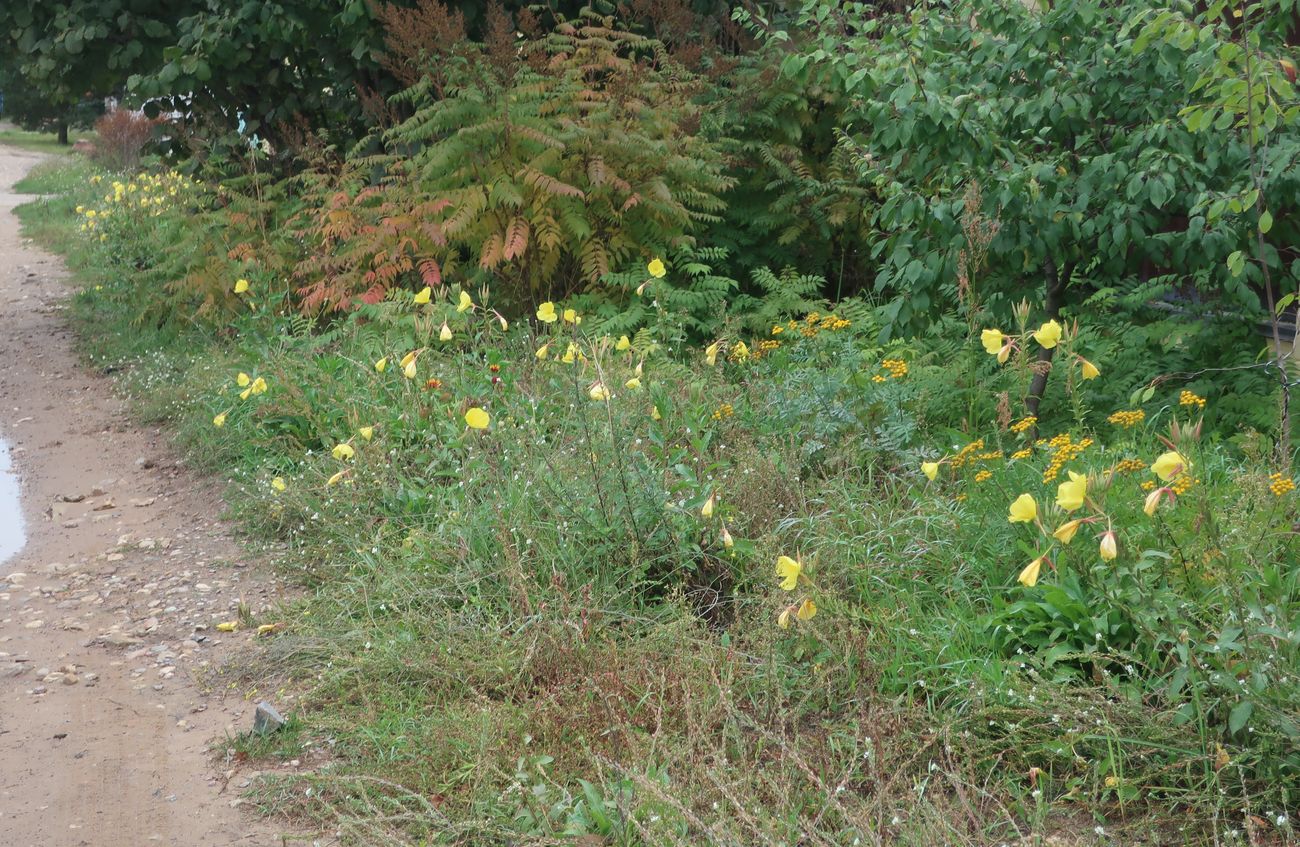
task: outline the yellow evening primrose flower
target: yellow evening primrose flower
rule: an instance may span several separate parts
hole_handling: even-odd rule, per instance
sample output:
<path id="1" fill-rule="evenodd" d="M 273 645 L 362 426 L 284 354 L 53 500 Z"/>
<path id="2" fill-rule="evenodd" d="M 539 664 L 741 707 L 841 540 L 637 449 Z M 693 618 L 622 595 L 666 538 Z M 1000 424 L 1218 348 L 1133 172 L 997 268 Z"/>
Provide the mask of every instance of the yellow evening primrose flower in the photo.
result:
<path id="1" fill-rule="evenodd" d="M 339 443 L 331 451 L 334 458 L 338 460 L 347 460 L 353 458 L 355 454 L 354 448 L 350 445 L 346 443 Z"/>
<path id="2" fill-rule="evenodd" d="M 549 353 L 549 343 L 539 348 L 535 353 L 535 357 L 540 360 L 545 360 Z"/>
<path id="3" fill-rule="evenodd" d="M 657 279 L 665 277 L 666 271 L 666 267 L 661 259 L 655 258 L 650 261 L 647 266 L 647 272 L 653 277 Z"/>
<path id="4" fill-rule="evenodd" d="M 567 323 L 572 323 L 576 325 L 581 323 L 581 318 L 574 309 L 570 308 L 563 311 L 563 320 Z"/>
<path id="5" fill-rule="evenodd" d="M 1037 516 L 1037 509 L 1036 502 L 1031 495 L 1023 493 L 1010 506 L 1008 521 L 1013 523 L 1034 521 Z"/>
<path id="6" fill-rule="evenodd" d="M 439 334 L 440 341 L 446 342 L 451 340 L 453 336 L 452 332 L 448 324 L 444 321 Z"/>
<path id="7" fill-rule="evenodd" d="M 1085 380 L 1097 379 L 1100 375 L 1100 371 L 1093 363 L 1086 359 L 1080 357 L 1082 368 L 1082 378 Z"/>
<path id="8" fill-rule="evenodd" d="M 701 516 L 705 518 L 709 518 L 713 515 L 715 503 L 715 496 L 712 492 L 701 508 Z"/>
<path id="9" fill-rule="evenodd" d="M 1073 511 L 1083 506 L 1087 493 L 1087 475 L 1068 471 L 1069 481 L 1062 483 L 1058 486 L 1057 505 L 1065 511 Z"/>
<path id="10" fill-rule="evenodd" d="M 1153 516 L 1157 509 L 1162 498 L 1168 495 L 1172 502 L 1174 498 L 1173 492 L 1168 488 L 1163 487 L 1155 489 L 1149 493 L 1145 499 L 1143 509 L 1146 515 L 1149 517 Z"/>
<path id="11" fill-rule="evenodd" d="M 1032 334 L 1034 339 L 1045 349 L 1053 349 L 1059 342 L 1062 335 L 1062 327 L 1056 320 L 1050 320 L 1045 323 L 1036 331 Z"/>
<path id="12" fill-rule="evenodd" d="M 268 390 L 268 385 L 264 378 L 258 377 L 249 385 L 249 391 L 254 395 L 258 395 L 264 393 Z"/>
<path id="13" fill-rule="evenodd" d="M 659 409 L 657 405 L 652 408 L 651 415 L 652 419 L 658 421 L 662 419 L 662 416 Z"/>
<path id="14" fill-rule="evenodd" d="M 459 295 L 459 301 L 456 309 L 457 313 L 462 313 L 474 308 L 474 303 L 470 295 L 466 291 L 461 291 Z"/>
<path id="15" fill-rule="evenodd" d="M 432 292 L 431 287 L 426 286 L 413 297 L 413 303 L 419 305 L 429 304 L 431 301 L 431 296 Z"/>
<path id="16" fill-rule="evenodd" d="M 465 416 L 466 423 L 470 428 L 479 430 L 486 429 L 490 423 L 490 416 L 485 410 L 479 407 L 472 407 L 466 411 Z"/>
<path id="17" fill-rule="evenodd" d="M 235 294 L 243 294 L 249 291 L 250 287 L 250 282 L 246 279 L 241 278 L 236 281 L 233 289 Z"/>
<path id="18" fill-rule="evenodd" d="M 224 426 L 226 421 L 227 415 L 223 412 L 215 416 L 212 421 L 213 427 L 220 428 Z"/>
<path id="19" fill-rule="evenodd" d="M 508 330 L 509 322 L 500 313 L 496 313 L 502 332 Z"/>
<path id="20" fill-rule="evenodd" d="M 1109 530 L 1102 535 L 1099 550 L 1099 554 L 1103 560 L 1108 561 L 1115 559 L 1117 556 L 1117 541 L 1115 533 Z"/>
<path id="21" fill-rule="evenodd" d="M 779 586 L 782 590 L 791 591 L 797 587 L 799 577 L 802 570 L 802 562 L 783 555 L 778 557 L 776 564 L 776 574 L 782 580 Z"/>
<path id="22" fill-rule="evenodd" d="M 789 627 L 790 618 L 794 608 L 793 606 L 784 608 L 778 617 L 778 624 L 780 628 L 785 629 Z"/>
<path id="23" fill-rule="evenodd" d="M 615 345 L 615 349 L 620 352 L 630 349 L 631 345 L 629 337 L 626 335 L 621 335 Z"/>
<path id="24" fill-rule="evenodd" d="M 247 373 L 239 372 L 236 378 L 237 385 L 242 388 L 248 386 L 251 380 Z"/>
<path id="25" fill-rule="evenodd" d="M 1053 537 L 1066 546 L 1070 543 L 1080 527 L 1083 523 L 1082 519 L 1073 519 L 1059 526 L 1053 533 Z"/>
<path id="26" fill-rule="evenodd" d="M 242 400 L 247 400 L 253 390 L 249 387 L 240 392 L 239 397 Z"/>
<path id="27" fill-rule="evenodd" d="M 805 598 L 798 608 L 795 616 L 802 621 L 807 621 L 814 617 L 817 613 L 817 608 L 814 602 L 811 598 Z"/>
<path id="28" fill-rule="evenodd" d="M 329 478 L 326 483 L 327 486 L 332 486 L 336 484 L 344 478 L 347 472 L 346 470 L 337 472 L 330 477 Z"/>
<path id="29" fill-rule="evenodd" d="M 372 440 L 374 433 L 374 427 L 369 425 L 358 428 L 358 433 L 364 440 L 368 442 Z"/>
<path id="30" fill-rule="evenodd" d="M 641 387 L 641 383 L 640 379 L 636 377 L 632 377 L 625 382 L 625 387 L 631 390 L 636 390 Z"/>
<path id="31" fill-rule="evenodd" d="M 234 632 L 238 630 L 239 626 L 239 621 L 227 621 L 225 622 L 221 622 L 216 625 L 216 629 L 221 632 Z"/>
<path id="32" fill-rule="evenodd" d="M 939 462 L 923 462 L 921 465 L 921 470 L 929 480 L 934 481 L 938 475 L 939 467 Z"/>
<path id="33" fill-rule="evenodd" d="M 608 401 L 610 394 L 602 382 L 596 382 L 591 385 L 588 392 L 590 399 L 594 401 Z"/>
<path id="34" fill-rule="evenodd" d="M 403 366 L 403 374 L 406 379 L 415 379 L 417 375 L 417 366 L 415 360 L 413 359 Z"/>
<path id="35" fill-rule="evenodd" d="M 374 368 L 376 372 L 383 373 L 387 367 L 388 361 L 388 357 L 384 357 L 374 362 Z"/>
<path id="36" fill-rule="evenodd" d="M 1018 582 L 1027 587 L 1033 587 L 1038 581 L 1044 557 L 1040 556 L 1029 563 L 1020 573 L 1017 578 Z"/>
<path id="37" fill-rule="evenodd" d="M 719 341 L 708 346 L 705 351 L 705 356 L 707 363 L 711 366 L 715 366 L 717 356 L 721 348 L 721 342 Z"/>
<path id="38" fill-rule="evenodd" d="M 734 540 L 725 525 L 722 528 L 720 535 L 720 539 L 725 549 L 729 550 L 734 547 Z"/>
<path id="39" fill-rule="evenodd" d="M 569 364 L 573 363 L 578 352 L 576 345 L 569 343 L 564 354 L 560 360 L 564 363 Z"/>
<path id="40" fill-rule="evenodd" d="M 277 476 L 271 480 L 270 484 L 273 489 L 278 492 L 282 492 L 286 490 L 287 486 L 283 478 Z"/>
<path id="41" fill-rule="evenodd" d="M 552 323 L 556 321 L 558 316 L 553 302 L 548 301 L 541 304 L 536 311 L 536 316 L 539 321 L 546 323 Z"/>
<path id="42" fill-rule="evenodd" d="M 1190 467 L 1191 463 L 1177 451 L 1168 451 L 1157 458 L 1150 468 L 1162 481 L 1168 482 Z"/>
<path id="43" fill-rule="evenodd" d="M 981 334 L 981 342 L 988 355 L 997 355 L 1004 345 L 1004 337 L 1000 330 L 996 329 L 984 329 Z"/>

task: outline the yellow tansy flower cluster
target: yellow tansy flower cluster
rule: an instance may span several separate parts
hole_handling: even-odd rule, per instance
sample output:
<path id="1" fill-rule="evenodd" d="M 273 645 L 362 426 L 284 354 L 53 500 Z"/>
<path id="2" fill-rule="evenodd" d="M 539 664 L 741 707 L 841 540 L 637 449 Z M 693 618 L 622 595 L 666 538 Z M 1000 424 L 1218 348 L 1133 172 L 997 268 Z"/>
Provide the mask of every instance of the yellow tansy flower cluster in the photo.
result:
<path id="1" fill-rule="evenodd" d="M 1130 411 L 1118 411 L 1110 415 L 1107 419 L 1109 423 L 1126 428 L 1130 428 L 1142 423 L 1145 419 L 1145 412 L 1142 410 L 1132 410 Z"/>
<path id="2" fill-rule="evenodd" d="M 950 464 L 954 470 L 959 469 L 974 459 L 976 454 L 984 449 L 985 443 L 983 439 L 978 439 L 964 447 L 951 459 Z"/>
<path id="3" fill-rule="evenodd" d="M 1180 473 L 1168 487 L 1176 494 L 1180 496 L 1186 494 L 1199 480 L 1186 473 Z"/>
<path id="4" fill-rule="evenodd" d="M 728 403 L 723 403 L 712 413 L 711 418 L 714 420 L 721 420 L 730 417 L 734 414 L 734 409 L 732 405 Z"/>
<path id="5" fill-rule="evenodd" d="M 782 342 L 774 339 L 766 339 L 757 342 L 752 352 L 752 358 L 756 360 L 761 358 L 780 347 Z M 774 332 L 782 328 L 775 327 Z"/>
<path id="6" fill-rule="evenodd" d="M 1180 406 L 1195 407 L 1202 410 L 1206 404 L 1206 399 L 1188 390 L 1182 390 L 1179 395 L 1179 402 Z"/>
<path id="7" fill-rule="evenodd" d="M 981 470 L 975 475 L 974 480 L 975 483 L 981 483 L 992 477 L 992 472 L 987 470 Z"/>
<path id="8" fill-rule="evenodd" d="M 1118 463 L 1115 468 L 1115 473 L 1134 473 L 1146 470 L 1147 464 L 1144 460 L 1135 458 L 1129 458 Z"/>
<path id="9" fill-rule="evenodd" d="M 1037 417 L 1031 415 L 1021 419 L 1010 426 L 1010 431 L 1017 434 L 1022 434 L 1034 427 L 1037 423 Z"/>
<path id="10" fill-rule="evenodd" d="M 772 330 L 773 336 L 786 332 L 798 333 L 806 338 L 814 338 L 823 331 L 837 332 L 852 325 L 851 322 L 832 314 L 823 315 L 813 311 L 802 321 L 791 320 L 782 326 L 774 326 Z"/>
<path id="11" fill-rule="evenodd" d="M 900 379 L 908 374 L 908 366 L 905 360 L 898 359 L 884 359 L 881 363 L 881 367 L 888 371 L 888 377 L 896 379 Z"/>
<path id="12" fill-rule="evenodd" d="M 1296 486 L 1294 480 L 1285 476 L 1281 473 L 1275 473 L 1270 475 L 1270 483 L 1269 487 L 1272 494 L 1276 497 L 1280 497 L 1295 490 Z"/>
<path id="13" fill-rule="evenodd" d="M 1040 439 L 1036 444 L 1053 452 L 1048 464 L 1043 473 L 1043 482 L 1047 483 L 1055 480 L 1064 465 L 1078 457 L 1082 452 L 1093 444 L 1093 439 L 1085 438 L 1075 443 L 1067 432 L 1046 441 Z"/>
<path id="14" fill-rule="evenodd" d="M 1011 454 L 1011 459 L 1018 460 L 1029 458 L 1032 454 L 1032 448 L 1026 448 L 1015 452 Z"/>

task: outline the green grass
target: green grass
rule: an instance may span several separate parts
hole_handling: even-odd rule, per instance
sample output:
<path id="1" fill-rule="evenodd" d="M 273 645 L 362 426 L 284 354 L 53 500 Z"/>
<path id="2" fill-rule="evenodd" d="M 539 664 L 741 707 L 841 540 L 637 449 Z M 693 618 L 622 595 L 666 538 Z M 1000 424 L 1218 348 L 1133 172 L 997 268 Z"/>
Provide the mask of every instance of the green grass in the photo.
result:
<path id="1" fill-rule="evenodd" d="M 64 155 L 72 152 L 72 145 L 80 140 L 92 138 L 94 133 L 70 131 L 68 145 L 59 144 L 57 134 L 23 130 L 14 128 L 2 128 L 0 132 L 0 146 L 6 145 L 35 152 Z"/>
<path id="2" fill-rule="evenodd" d="M 548 844 L 585 833 L 605 844 L 1018 844 L 1215 843 L 1241 824 L 1239 809 L 1288 809 L 1297 781 L 1285 723 L 1294 716 L 1296 554 L 1287 541 L 1295 503 L 1266 494 L 1259 457 L 1245 462 L 1209 435 L 1193 454 L 1199 484 L 1150 520 L 1136 476 L 1093 487 L 1125 534 L 1123 558 L 1098 568 L 1091 529 L 1054 556 L 1039 588 L 1018 587 L 1014 575 L 1045 540 L 1006 522 L 1006 503 L 1020 491 L 1034 491 L 1048 520 L 1056 482 L 1041 479 L 1044 461 L 977 460 L 928 483 L 914 468 L 957 436 L 932 422 L 952 400 L 953 359 L 911 346 L 909 377 L 866 389 L 854 374 L 873 333 L 864 314 L 852 331 L 793 342 L 763 361 L 705 367 L 698 351 L 677 359 L 646 347 L 642 390 L 621 389 L 636 361 L 591 339 L 585 367 L 555 362 L 568 340 L 557 328 L 547 362 L 533 355 L 542 339 L 442 305 L 432 321 L 414 319 L 406 301 L 380 304 L 359 319 L 320 324 L 278 311 L 275 275 L 244 264 L 253 294 L 235 298 L 232 274 L 210 274 L 193 257 L 231 249 L 226 213 L 138 217 L 116 208 L 99 242 L 74 212 L 106 193 L 81 166 L 38 171 L 25 186 L 60 196 L 19 210 L 30 233 L 65 253 L 84 284 L 73 305 L 88 362 L 118 375 L 143 419 L 168 423 L 199 464 L 232 480 L 227 504 L 248 541 L 304 586 L 304 598 L 263 621 L 286 625 L 218 679 L 242 691 L 295 691 L 293 737 L 234 739 L 239 756 L 309 761 L 312 775 L 265 783 L 257 795 L 264 811 L 312 820 L 361 844 Z M 1159 449 L 1153 420 L 1149 429 L 1112 433 L 1069 466 L 1094 468 Z M 772 563 L 780 555 L 802 556 L 810 581 L 788 595 L 777 588 Z M 783 606 L 815 597 L 818 616 L 783 629 L 775 623 Z M 491 409 L 492 429 L 468 431 L 462 414 L 473 403 Z M 239 372 L 266 379 L 269 391 L 240 400 Z M 609 403 L 589 400 L 588 385 L 600 372 L 615 391 Z M 398 359 L 421 348 L 418 379 L 404 380 Z M 1249 734 L 1229 717 L 1247 699 L 1255 705 Z M 443 314 L 456 329 L 451 343 L 436 340 Z M 730 552 L 719 541 L 722 519 L 737 542 Z M 352 461 L 330 455 L 339 442 L 354 447 Z M 714 516 L 700 514 L 708 493 L 718 495 Z M 1077 594 L 1056 590 L 1077 576 Z"/>

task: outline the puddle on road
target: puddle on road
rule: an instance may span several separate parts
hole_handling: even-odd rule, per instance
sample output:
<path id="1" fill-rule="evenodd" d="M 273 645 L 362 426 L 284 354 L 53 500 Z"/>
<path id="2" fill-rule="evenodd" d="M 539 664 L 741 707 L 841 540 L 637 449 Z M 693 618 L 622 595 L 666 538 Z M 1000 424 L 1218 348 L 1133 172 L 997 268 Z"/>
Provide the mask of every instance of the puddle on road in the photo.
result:
<path id="1" fill-rule="evenodd" d="M 8 445 L 0 439 L 0 566 L 23 548 L 26 539 L 23 526 L 19 478 Z"/>

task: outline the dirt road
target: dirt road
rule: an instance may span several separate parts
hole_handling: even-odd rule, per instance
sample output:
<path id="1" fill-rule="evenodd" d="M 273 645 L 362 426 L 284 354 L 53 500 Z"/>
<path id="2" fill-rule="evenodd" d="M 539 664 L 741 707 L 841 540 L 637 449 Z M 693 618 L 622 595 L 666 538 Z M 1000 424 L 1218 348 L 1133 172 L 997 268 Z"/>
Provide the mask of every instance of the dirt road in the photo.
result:
<path id="1" fill-rule="evenodd" d="M 222 761 L 223 738 L 251 726 L 252 707 L 238 692 L 224 698 L 205 695 L 195 681 L 248 635 L 217 632 L 216 622 L 231 619 L 241 599 L 256 611 L 274 600 L 274 584 L 244 565 L 239 550 L 217 518 L 221 508 L 215 487 L 191 476 L 168 449 L 160 432 L 134 428 L 108 382 L 79 367 L 61 307 L 69 292 L 60 261 L 22 240 L 11 208 L 21 200 L 10 187 L 39 157 L 0 146 L 0 438 L 9 443 L 21 485 L 27 544 L 17 556 L 0 564 L 0 843 L 3 847 L 280 845 L 276 830 L 239 809 L 239 787 L 247 777 Z"/>

